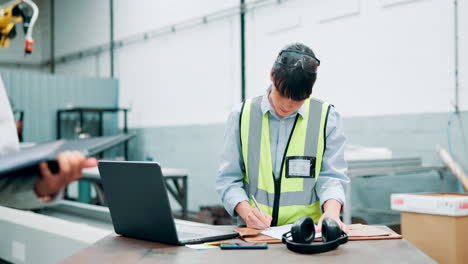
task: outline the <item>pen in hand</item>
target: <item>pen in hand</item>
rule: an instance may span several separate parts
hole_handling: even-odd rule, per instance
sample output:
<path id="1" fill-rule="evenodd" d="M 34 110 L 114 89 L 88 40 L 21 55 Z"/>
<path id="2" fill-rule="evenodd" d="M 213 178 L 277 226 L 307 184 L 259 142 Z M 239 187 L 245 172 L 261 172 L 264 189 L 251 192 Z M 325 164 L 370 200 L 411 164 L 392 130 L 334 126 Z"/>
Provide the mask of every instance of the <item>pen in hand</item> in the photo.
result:
<path id="1" fill-rule="evenodd" d="M 253 200 L 255 205 L 261 214 L 266 215 L 260 208 L 254 196 L 255 195 L 251 195 L 252 200 Z M 266 228 L 269 229 L 269 226 Z"/>
<path id="2" fill-rule="evenodd" d="M 254 196 L 252 194 L 251 196 L 252 200 L 253 200 L 255 205 L 259 211 L 263 214 L 263 213 L 259 206 L 258 205 L 258 204 Z"/>
<path id="3" fill-rule="evenodd" d="M 249 220 L 249 216 L 247 219 L 246 224 L 247 222 L 247 227 L 252 227 L 256 229 L 266 229 L 270 228 L 271 222 L 271 216 L 268 214 L 262 211 L 258 205 L 257 201 L 253 195 L 250 195 L 250 197 L 254 203 L 254 204 L 260 214 L 259 216 L 258 213 L 253 213 L 251 220 Z M 248 221 L 255 221 L 249 224 Z M 257 224 L 256 221 L 261 221 Z M 251 208 L 253 209 L 253 205 Z"/>

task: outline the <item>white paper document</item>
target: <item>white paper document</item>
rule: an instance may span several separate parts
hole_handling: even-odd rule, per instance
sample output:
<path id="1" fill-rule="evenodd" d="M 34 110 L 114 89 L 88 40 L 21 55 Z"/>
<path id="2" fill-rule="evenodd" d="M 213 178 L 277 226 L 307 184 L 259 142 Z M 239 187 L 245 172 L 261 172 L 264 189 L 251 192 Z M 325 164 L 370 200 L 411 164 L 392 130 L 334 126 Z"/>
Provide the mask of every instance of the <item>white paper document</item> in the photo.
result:
<path id="1" fill-rule="evenodd" d="M 283 234 L 290 231 L 291 229 L 292 224 L 290 224 L 286 225 L 273 227 L 270 227 L 261 232 L 261 234 L 269 236 L 281 240 Z M 321 232 L 315 234 L 315 238 L 321 238 Z M 317 228 L 317 226 L 314 227 Z"/>
<path id="2" fill-rule="evenodd" d="M 193 249 L 202 250 L 209 249 L 220 248 L 217 246 L 201 244 L 186 244 L 188 245 L 184 245 L 187 247 Z"/>

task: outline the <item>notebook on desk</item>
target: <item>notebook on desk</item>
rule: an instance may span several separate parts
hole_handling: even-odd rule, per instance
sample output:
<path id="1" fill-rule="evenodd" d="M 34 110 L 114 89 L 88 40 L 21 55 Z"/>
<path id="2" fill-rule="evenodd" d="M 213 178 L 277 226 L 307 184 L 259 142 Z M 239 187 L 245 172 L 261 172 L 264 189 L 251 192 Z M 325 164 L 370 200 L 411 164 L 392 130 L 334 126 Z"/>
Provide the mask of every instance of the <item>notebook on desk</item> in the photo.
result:
<path id="1" fill-rule="evenodd" d="M 158 163 L 152 162 L 108 161 L 99 161 L 98 166 L 106 199 L 110 212 L 115 232 L 124 236 L 177 245 L 190 244 L 228 239 L 238 236 L 237 232 L 229 231 L 221 231 L 213 226 L 183 221 L 174 221 L 161 169 Z"/>

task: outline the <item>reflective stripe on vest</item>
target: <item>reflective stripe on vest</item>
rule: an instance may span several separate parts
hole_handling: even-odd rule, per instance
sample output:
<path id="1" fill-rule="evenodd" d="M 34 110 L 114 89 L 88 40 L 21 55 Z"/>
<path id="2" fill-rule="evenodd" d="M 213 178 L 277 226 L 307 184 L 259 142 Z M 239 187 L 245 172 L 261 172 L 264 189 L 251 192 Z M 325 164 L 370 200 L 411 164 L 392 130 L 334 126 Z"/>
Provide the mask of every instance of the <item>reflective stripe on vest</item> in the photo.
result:
<path id="1" fill-rule="evenodd" d="M 310 216 L 317 222 L 321 215 L 320 204 L 314 189 L 315 183 L 320 173 L 323 154 L 325 149 L 325 130 L 329 107 L 330 105 L 314 98 L 305 100 L 303 107 L 304 111 L 304 117 L 298 114 L 283 158 L 280 179 L 276 180 L 273 174 L 270 146 L 269 118 L 268 113 L 262 114 L 261 107 L 262 96 L 246 100 L 242 108 L 240 123 L 240 136 L 242 152 L 245 167 L 244 186 L 249 198 L 252 193 L 259 204 L 261 210 L 273 216 L 272 225 L 282 225 L 291 223 L 303 216 Z M 316 157 L 315 178 L 285 178 L 285 160 L 286 156 L 311 156 Z M 254 205 L 253 201 L 249 202 Z"/>

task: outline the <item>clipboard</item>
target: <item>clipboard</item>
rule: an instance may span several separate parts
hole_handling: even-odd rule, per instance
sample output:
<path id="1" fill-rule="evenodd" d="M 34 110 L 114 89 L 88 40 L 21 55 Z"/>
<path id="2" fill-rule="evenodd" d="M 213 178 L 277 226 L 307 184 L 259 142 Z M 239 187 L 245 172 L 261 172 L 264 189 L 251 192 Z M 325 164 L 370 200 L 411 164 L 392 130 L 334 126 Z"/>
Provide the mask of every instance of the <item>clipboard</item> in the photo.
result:
<path id="1" fill-rule="evenodd" d="M 358 224 L 352 224 L 348 226 L 348 241 L 369 240 L 376 240 L 399 239 L 403 237 L 389 228 L 385 226 L 374 226 Z M 237 228 L 233 230 L 239 233 L 240 238 L 248 242 L 265 242 L 271 244 L 277 244 L 282 243 L 281 240 L 277 239 L 261 234 L 263 230 L 259 230 L 243 227 L 245 228 Z M 323 241 L 319 237 L 318 239 L 314 239 L 314 241 Z"/>
<path id="2" fill-rule="evenodd" d="M 39 172 L 38 164 L 43 161 L 47 161 L 50 169 L 54 173 L 58 171 L 58 163 L 55 161 L 57 154 L 63 151 L 79 151 L 85 156 L 92 156 L 126 141 L 130 140 L 136 136 L 135 134 L 121 134 L 113 136 L 93 137 L 92 138 L 68 140 L 61 140 L 44 143 L 22 149 L 17 152 L 0 155 L 0 178 L 5 177 L 17 177 L 33 175 L 37 175 Z"/>

